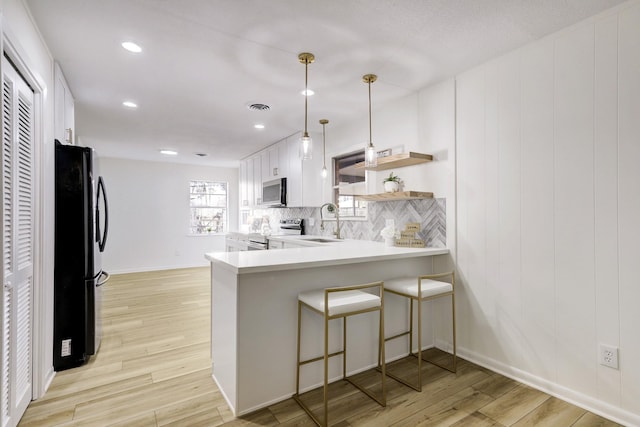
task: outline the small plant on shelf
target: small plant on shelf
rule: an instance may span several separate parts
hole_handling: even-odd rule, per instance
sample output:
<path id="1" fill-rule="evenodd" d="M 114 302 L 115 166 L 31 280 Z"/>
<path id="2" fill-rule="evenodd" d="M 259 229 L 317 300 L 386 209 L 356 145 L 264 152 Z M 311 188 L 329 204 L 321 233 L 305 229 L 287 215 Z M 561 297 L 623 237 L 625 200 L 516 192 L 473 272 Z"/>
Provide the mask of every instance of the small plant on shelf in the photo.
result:
<path id="1" fill-rule="evenodd" d="M 401 180 L 398 176 L 393 174 L 393 172 L 391 172 L 388 177 L 386 177 L 383 181 L 385 192 L 397 192 L 399 189 L 400 184 Z"/>

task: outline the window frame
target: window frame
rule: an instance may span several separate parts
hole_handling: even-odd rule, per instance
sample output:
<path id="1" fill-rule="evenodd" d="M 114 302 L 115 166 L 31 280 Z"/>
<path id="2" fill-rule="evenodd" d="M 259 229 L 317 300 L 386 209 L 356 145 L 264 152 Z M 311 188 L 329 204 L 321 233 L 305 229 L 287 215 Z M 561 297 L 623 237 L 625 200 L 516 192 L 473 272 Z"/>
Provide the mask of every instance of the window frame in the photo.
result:
<path id="1" fill-rule="evenodd" d="M 229 183 L 226 181 L 221 181 L 201 179 L 189 179 L 189 211 L 188 236 L 200 236 L 223 235 L 228 232 L 229 222 Z M 222 185 L 224 188 L 224 208 L 217 205 L 201 204 L 194 204 L 194 200 L 197 200 L 197 196 L 222 196 L 222 194 L 211 192 L 201 193 L 195 192 L 192 190 L 203 183 L 207 189 Z M 212 229 L 208 231 L 202 228 L 212 228 L 212 225 L 194 223 L 194 219 L 198 217 L 194 213 L 203 209 L 219 209 L 223 211 L 221 220 L 222 224 L 221 229 L 218 225 L 214 230 Z M 199 233 L 197 229 L 203 229 Z M 216 218 L 214 214 L 211 219 Z"/>
<path id="2" fill-rule="evenodd" d="M 353 159 L 353 164 L 357 164 L 361 161 L 364 162 L 364 150 L 358 150 L 347 153 L 343 153 L 332 158 L 333 170 L 333 185 L 332 198 L 333 202 L 339 208 L 340 214 L 340 219 L 352 221 L 366 221 L 368 217 L 368 203 L 363 200 L 357 200 L 357 196 L 351 195 L 340 194 L 341 170 L 354 167 L 351 165 L 341 168 L 339 162 L 341 161 Z M 356 177 L 354 181 L 348 184 L 355 184 L 362 183 L 363 186 L 366 186 L 366 173 L 363 168 L 362 173 L 363 179 L 359 181 Z M 339 205 L 341 197 L 343 201 L 350 200 L 350 206 Z M 364 215 L 355 215 L 356 209 L 364 209 Z M 346 209 L 350 210 L 349 214 L 343 213 Z M 357 206 L 359 203 L 361 206 Z"/>

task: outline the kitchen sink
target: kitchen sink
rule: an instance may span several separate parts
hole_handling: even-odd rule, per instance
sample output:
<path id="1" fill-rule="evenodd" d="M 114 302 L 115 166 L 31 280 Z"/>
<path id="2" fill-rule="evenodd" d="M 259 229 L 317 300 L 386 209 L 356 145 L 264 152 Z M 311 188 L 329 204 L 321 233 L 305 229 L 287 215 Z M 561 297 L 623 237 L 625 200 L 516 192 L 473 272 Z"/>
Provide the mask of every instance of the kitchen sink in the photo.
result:
<path id="1" fill-rule="evenodd" d="M 303 239 L 306 241 L 322 243 L 331 243 L 342 242 L 342 240 L 334 239 L 314 238 L 309 238 L 307 239 Z"/>

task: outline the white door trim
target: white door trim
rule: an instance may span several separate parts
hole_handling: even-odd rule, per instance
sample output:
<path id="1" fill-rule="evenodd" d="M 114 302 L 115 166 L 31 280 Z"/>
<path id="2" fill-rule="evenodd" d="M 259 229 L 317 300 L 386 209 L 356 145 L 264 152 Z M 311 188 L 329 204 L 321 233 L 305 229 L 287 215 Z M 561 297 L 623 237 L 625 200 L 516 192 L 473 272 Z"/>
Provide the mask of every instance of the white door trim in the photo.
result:
<path id="1" fill-rule="evenodd" d="M 53 255 L 53 231 L 50 229 L 51 238 L 45 238 L 46 208 L 44 188 L 46 184 L 44 169 L 47 165 L 46 157 L 52 162 L 53 157 L 45 150 L 44 103 L 44 95 L 47 89 L 44 80 L 35 71 L 25 50 L 10 30 L 4 17 L 0 15 L 0 28 L 2 36 L 0 40 L 0 50 L 2 54 L 6 53 L 25 80 L 30 85 L 34 92 L 34 214 L 34 269 L 33 298 L 33 355 L 32 359 L 33 385 L 33 400 L 43 396 L 55 375 L 51 355 L 52 341 L 53 309 L 52 305 L 53 295 L 48 295 L 47 288 L 52 290 L 53 286 L 44 286 L 45 283 L 52 283 L 53 277 L 53 267 L 52 263 Z M 51 60 L 51 76 L 53 73 L 53 60 Z M 48 214 L 53 216 L 53 209 Z"/>

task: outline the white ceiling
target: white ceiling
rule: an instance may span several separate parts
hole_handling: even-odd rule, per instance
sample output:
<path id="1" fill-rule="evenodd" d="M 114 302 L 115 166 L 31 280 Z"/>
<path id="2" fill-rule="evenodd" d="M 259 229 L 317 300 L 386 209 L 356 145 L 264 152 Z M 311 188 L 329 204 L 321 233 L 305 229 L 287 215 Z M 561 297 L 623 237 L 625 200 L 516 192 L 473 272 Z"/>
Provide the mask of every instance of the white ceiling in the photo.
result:
<path id="1" fill-rule="evenodd" d="M 75 99 L 76 133 L 82 144 L 94 147 L 104 156 L 227 166 L 237 164 L 237 160 L 304 128 L 304 66 L 297 61 L 299 52 L 313 52 L 317 60 L 309 66 L 309 87 L 317 93 L 309 99 L 309 131 L 321 131 L 320 118 L 327 118 L 334 127 L 367 114 L 367 87 L 361 76 L 372 72 L 380 77 L 372 86 L 373 110 L 389 102 L 623 2 L 623 0 L 25 0 L 54 58 L 60 63 Z M 126 40 L 133 40 L 145 49 L 139 55 L 126 52 L 119 44 Z M 269 112 L 249 111 L 246 106 L 254 101 L 272 106 Z M 166 159 L 157 150 L 170 147 L 180 152 L 177 158 Z M 140 105 L 136 111 L 124 108 L 120 103 L 129 99 Z M 253 123 L 265 123 L 265 130 L 254 130 Z M 369 131 L 363 128 L 363 142 Z M 194 153 L 208 153 L 204 159 Z"/>

